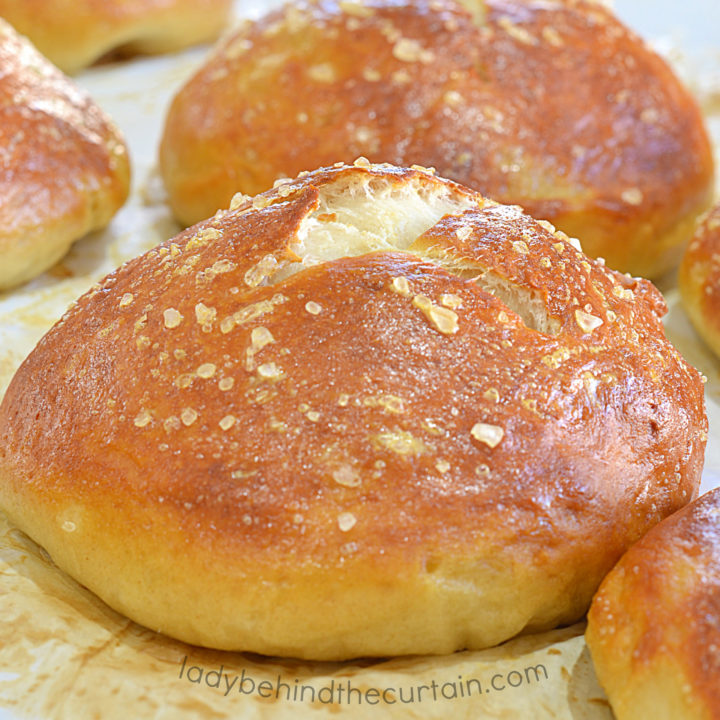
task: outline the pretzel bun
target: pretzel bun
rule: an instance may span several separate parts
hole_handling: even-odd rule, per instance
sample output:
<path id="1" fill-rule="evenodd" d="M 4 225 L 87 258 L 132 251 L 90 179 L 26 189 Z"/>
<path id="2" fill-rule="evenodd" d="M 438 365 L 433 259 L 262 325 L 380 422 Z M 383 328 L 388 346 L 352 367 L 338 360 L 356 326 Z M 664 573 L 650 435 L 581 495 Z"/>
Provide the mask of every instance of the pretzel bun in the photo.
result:
<path id="1" fill-rule="evenodd" d="M 0 20 L 0 205 L 0 290 L 19 284 L 41 273 L 59 260 L 76 240 L 89 232 L 104 227 L 123 204 L 128 194 L 130 172 L 127 150 L 120 132 L 89 96 L 55 68 L 6 23 Z"/>
<path id="2" fill-rule="evenodd" d="M 183 640 L 218 648 L 327 660 L 364 656 L 435 653 L 490 646 L 521 632 L 537 631 L 580 619 L 600 581 L 628 546 L 662 518 L 690 501 L 698 486 L 707 432 L 701 380 L 663 336 L 661 296 L 649 282 L 620 276 L 582 254 L 551 226 L 424 171 L 363 164 L 318 170 L 252 199 L 237 197 L 230 208 L 123 266 L 77 302 L 39 344 L 14 377 L 0 410 L 0 504 L 17 525 L 47 549 L 58 565 L 133 620 Z"/>
<path id="3" fill-rule="evenodd" d="M 0 16 L 9 22 L 21 33 L 28 36 L 41 52 L 65 72 L 75 73 L 112 51 L 153 54 L 175 51 L 191 45 L 216 39 L 227 19 L 233 0 L 0 0 Z"/>
<path id="4" fill-rule="evenodd" d="M 520 204 L 531 216 L 548 219 L 572 236 L 579 237 L 587 254 L 604 257 L 612 268 L 653 277 L 678 264 L 696 218 L 711 202 L 713 170 L 710 143 L 697 105 L 663 60 L 596 2 L 560 0 L 489 0 L 485 3 L 453 0 L 343 0 L 292 3 L 231 35 L 177 95 L 168 113 L 161 149 L 161 167 L 175 214 L 188 225 L 226 206 L 235 192 L 258 193 L 281 177 L 362 155 L 374 161 L 435 166 L 440 174 L 477 189 L 499 201 Z"/>
<path id="5" fill-rule="evenodd" d="M 684 307 L 696 330 L 716 355 L 720 356 L 720 203 L 699 220 L 695 234 L 687 249 L 680 268 L 678 282 Z"/>
<path id="6" fill-rule="evenodd" d="M 590 610 L 586 635 L 596 670 L 618 720 L 649 718 L 661 720 L 717 720 L 720 716 L 720 489 L 715 489 L 657 526 L 627 552 L 603 582 Z"/>

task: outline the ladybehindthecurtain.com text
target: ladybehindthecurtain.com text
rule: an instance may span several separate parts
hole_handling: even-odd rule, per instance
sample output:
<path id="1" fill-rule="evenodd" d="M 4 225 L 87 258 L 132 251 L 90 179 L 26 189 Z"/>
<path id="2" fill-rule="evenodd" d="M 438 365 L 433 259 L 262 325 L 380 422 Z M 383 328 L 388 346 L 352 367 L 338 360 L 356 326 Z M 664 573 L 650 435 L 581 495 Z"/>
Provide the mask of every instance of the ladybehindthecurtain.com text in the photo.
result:
<path id="1" fill-rule="evenodd" d="M 189 657 L 185 656 L 178 677 L 194 684 L 203 685 L 221 691 L 226 697 L 232 694 L 297 703 L 312 703 L 350 705 L 406 704 L 455 700 L 520 688 L 525 685 L 535 684 L 548 679 L 548 672 L 544 665 L 540 664 L 500 674 L 496 673 L 486 680 L 458 676 L 456 680 L 442 682 L 432 681 L 428 684 L 403 685 L 369 688 L 364 683 L 362 688 L 355 686 L 351 679 L 331 680 L 319 686 L 295 679 L 285 681 L 280 674 L 274 680 L 254 678 L 243 669 L 240 674 L 227 672 L 223 666 L 216 670 L 188 664 Z"/>

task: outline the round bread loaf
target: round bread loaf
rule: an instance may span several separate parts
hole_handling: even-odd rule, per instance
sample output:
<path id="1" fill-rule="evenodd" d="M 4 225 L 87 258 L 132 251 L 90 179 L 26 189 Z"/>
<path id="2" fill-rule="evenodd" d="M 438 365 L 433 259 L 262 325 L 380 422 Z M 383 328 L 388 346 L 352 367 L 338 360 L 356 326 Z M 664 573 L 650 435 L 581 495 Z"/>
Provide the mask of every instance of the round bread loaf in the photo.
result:
<path id="1" fill-rule="evenodd" d="M 53 66 L 7 24 L 0 19 L 0 258 L 0 290 L 19 284 L 41 273 L 59 260 L 77 239 L 89 232 L 104 227 L 123 204 L 128 194 L 130 172 L 127 150 L 120 132 L 89 96 Z"/>
<path id="2" fill-rule="evenodd" d="M 0 505 L 17 525 L 47 549 L 57 564 L 129 617 L 181 640 L 214 647 L 317 659 L 445 652 L 494 645 L 518 633 L 545 629 L 581 618 L 602 578 L 632 542 L 667 515 L 691 500 L 698 486 L 707 434 L 701 380 L 663 336 L 663 299 L 649 282 L 622 276 L 589 259 L 551 226 L 422 170 L 361 163 L 304 175 L 252 199 L 238 196 L 227 210 L 124 265 L 78 301 L 40 343 L 18 371 L 0 407 Z"/>
<path id="3" fill-rule="evenodd" d="M 603 582 L 590 610 L 586 635 L 598 676 L 607 693 L 616 717 L 620 720 L 655 718 L 659 720 L 720 720 L 720 489 L 715 489 L 657 526 L 627 552 Z"/>
<path id="4" fill-rule="evenodd" d="M 190 225 L 227 206 L 234 192 L 259 193 L 278 178 L 361 155 L 373 161 L 433 166 L 444 176 L 468 185 L 499 201 L 519 204 L 534 217 L 547 219 L 572 236 L 579 237 L 587 254 L 604 257 L 611 267 L 643 276 L 656 276 L 678 264 L 697 217 L 711 202 L 713 171 L 710 145 L 697 104 L 662 60 L 597 2 L 554 0 L 414 0 L 331 0 L 293 3 L 243 28 L 220 44 L 213 56 L 176 96 L 168 114 L 161 149 L 162 171 L 177 218 Z"/>
<path id="5" fill-rule="evenodd" d="M 166 53 L 216 38 L 226 21 L 233 0 L 0 0 L 0 16 L 9 22 L 21 33 L 28 36 L 40 51 L 65 72 L 74 73 L 91 64 L 107 53 L 117 50 L 130 53 Z"/>
<path id="6" fill-rule="evenodd" d="M 695 329 L 716 355 L 720 356 L 720 203 L 699 220 L 695 234 L 684 256 L 679 273 L 679 288 L 685 309 Z"/>

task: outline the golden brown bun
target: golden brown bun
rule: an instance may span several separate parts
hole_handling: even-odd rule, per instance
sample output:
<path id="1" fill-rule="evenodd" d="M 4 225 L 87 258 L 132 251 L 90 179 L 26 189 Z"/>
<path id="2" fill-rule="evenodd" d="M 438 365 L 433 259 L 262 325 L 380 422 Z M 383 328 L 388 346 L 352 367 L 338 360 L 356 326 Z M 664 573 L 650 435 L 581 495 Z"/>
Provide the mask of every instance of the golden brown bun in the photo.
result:
<path id="1" fill-rule="evenodd" d="M 652 718 L 659 720 L 720 720 L 720 489 L 715 489 L 660 524 L 629 550 L 604 581 L 592 604 L 586 636 L 598 676 L 606 691 L 617 720 Z"/>
<path id="2" fill-rule="evenodd" d="M 677 265 L 696 218 L 711 202 L 713 171 L 710 145 L 697 104 L 661 59 L 596 2 L 548 0 L 488 0 L 484 22 L 455 0 L 419 0 L 415 2 L 331 0 L 319 4 L 298 2 L 243 28 L 220 45 L 209 61 L 177 95 L 168 114 L 161 150 L 161 165 L 175 213 L 183 223 L 194 223 L 225 207 L 235 192 L 258 193 L 282 176 L 292 177 L 302 170 L 364 155 L 374 161 L 426 165 L 499 201 L 520 204 L 534 217 L 548 219 L 572 236 L 579 237 L 587 254 L 605 257 L 611 268 L 653 277 Z"/>
<path id="3" fill-rule="evenodd" d="M 9 22 L 21 33 L 28 36 L 40 51 L 65 72 L 73 73 L 89 65 L 107 53 L 116 50 L 132 53 L 162 53 L 175 51 L 191 45 L 212 40 L 217 37 L 227 19 L 233 0 L 0 0 L 0 16 Z"/>
<path id="4" fill-rule="evenodd" d="M 91 231 L 104 227 L 123 204 L 128 194 L 130 171 L 127 150 L 120 132 L 89 96 L 53 66 L 7 24 L 0 19 L 0 209 L 0 290 L 19 284 L 41 273 L 59 260 L 76 240 Z"/>
<path id="5" fill-rule="evenodd" d="M 581 618 L 600 581 L 630 544 L 661 519 L 691 500 L 698 485 L 707 433 L 701 380 L 665 338 L 659 317 L 666 311 L 661 296 L 648 281 L 631 280 L 589 260 L 552 227 L 423 171 L 364 165 L 318 170 L 223 212 L 123 266 L 75 304 L 21 366 L 0 408 L 0 506 L 66 570 L 120 611 L 153 629 L 199 645 L 317 659 L 446 652 L 494 645 L 522 631 L 538 631 Z"/>
<path id="6" fill-rule="evenodd" d="M 679 274 L 679 286 L 684 307 L 696 330 L 716 355 L 720 356 L 720 203 L 699 220 L 695 234 L 685 253 Z"/>

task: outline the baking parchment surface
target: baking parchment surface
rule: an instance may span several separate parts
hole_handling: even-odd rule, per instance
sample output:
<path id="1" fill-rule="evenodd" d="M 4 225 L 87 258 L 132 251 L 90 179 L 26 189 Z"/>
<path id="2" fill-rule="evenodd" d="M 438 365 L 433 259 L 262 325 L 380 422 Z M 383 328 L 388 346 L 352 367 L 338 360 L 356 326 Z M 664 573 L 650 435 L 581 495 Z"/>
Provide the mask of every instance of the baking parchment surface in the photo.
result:
<path id="1" fill-rule="evenodd" d="M 340 712 L 354 718 L 443 718 L 607 720 L 613 716 L 596 679 L 583 637 L 584 625 L 516 639 L 496 648 L 441 657 L 423 657 L 335 664 L 282 661 L 243 654 L 212 651 L 179 643 L 139 626 L 120 615 L 53 565 L 46 553 L 0 516 L 0 718 L 22 718 L 82 720 L 86 718 L 232 718 L 236 720 L 337 717 Z M 118 265 L 177 233 L 180 229 L 169 213 L 157 171 L 156 152 L 169 99 L 209 51 L 201 48 L 170 56 L 97 66 L 76 78 L 114 118 L 126 135 L 133 160 L 134 177 L 131 199 L 106 230 L 78 241 L 65 259 L 46 274 L 17 290 L 0 295 L 0 397 L 20 363 L 73 301 Z M 666 321 L 667 334 L 687 359 L 708 377 L 705 393 L 711 430 L 701 491 L 720 485 L 720 365 L 695 335 L 680 305 L 673 276 L 659 283 L 670 308 Z M 655 38 L 655 44 L 667 55 L 700 98 L 716 147 L 720 147 L 720 73 L 710 54 L 688 58 L 672 42 L 677 38 Z M 349 684 L 376 702 L 327 702 L 331 688 Z M 239 2 L 237 16 L 257 16 L 277 0 Z M 265 697 L 237 690 L 243 678 L 245 691 L 265 681 Z M 307 689 L 300 701 L 291 696 L 295 688 L 305 685 L 315 689 L 315 701 Z"/>

